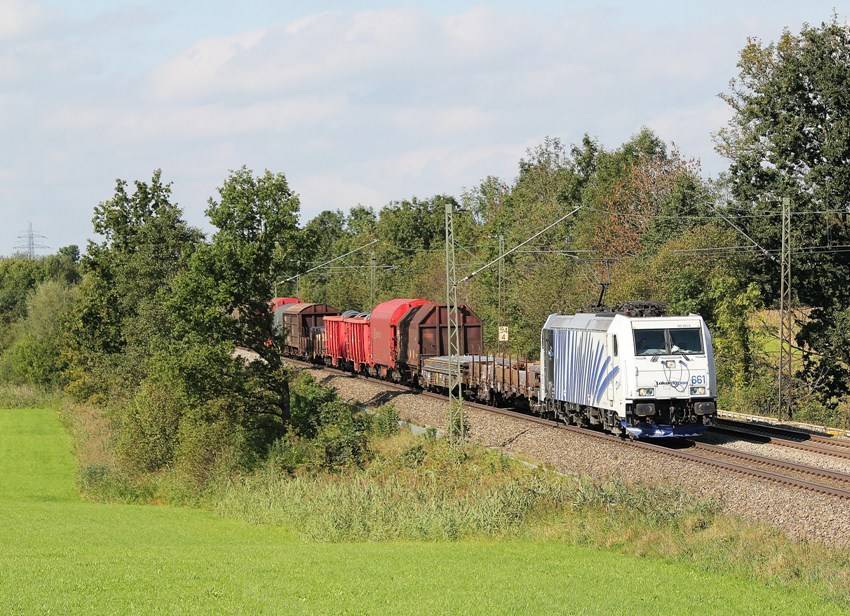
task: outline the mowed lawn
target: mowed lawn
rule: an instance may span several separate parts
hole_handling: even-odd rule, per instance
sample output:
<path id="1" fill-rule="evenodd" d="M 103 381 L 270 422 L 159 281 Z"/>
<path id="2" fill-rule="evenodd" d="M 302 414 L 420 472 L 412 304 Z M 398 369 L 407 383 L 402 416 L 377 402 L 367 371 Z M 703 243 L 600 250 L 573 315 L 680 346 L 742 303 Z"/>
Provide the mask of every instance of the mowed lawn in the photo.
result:
<path id="1" fill-rule="evenodd" d="M 305 544 L 284 529 L 253 526 L 196 510 L 151 506 L 106 505 L 81 501 L 74 486 L 75 470 L 70 441 L 54 413 L 48 410 L 2 410 L 0 419 L 0 614 L 69 613 L 323 613 L 462 614 L 583 613 L 618 614 L 650 613 L 709 614 L 728 613 L 841 613 L 814 596 L 763 587 L 736 578 L 711 575 L 680 566 L 555 543 L 503 542 L 349 544 Z"/>

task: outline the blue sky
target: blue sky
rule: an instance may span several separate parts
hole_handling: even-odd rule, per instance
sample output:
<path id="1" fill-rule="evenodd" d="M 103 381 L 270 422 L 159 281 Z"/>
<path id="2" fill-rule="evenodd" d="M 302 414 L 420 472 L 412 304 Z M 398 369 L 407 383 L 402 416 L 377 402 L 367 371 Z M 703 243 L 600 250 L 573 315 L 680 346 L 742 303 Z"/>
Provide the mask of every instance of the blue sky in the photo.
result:
<path id="1" fill-rule="evenodd" d="M 490 173 L 511 181 L 522 153 L 549 134 L 574 143 L 586 131 L 612 148 L 646 125 L 702 163 L 706 176 L 722 171 L 727 163 L 713 152 L 711 135 L 727 121 L 729 112 L 717 96 L 734 76 L 737 53 L 750 35 L 773 41 L 785 26 L 797 31 L 804 20 L 815 24 L 831 16 L 834 4 L 829 2 L 452 2 L 212 2 L 148 3 L 96 0 L 0 0 L 0 159 L 0 254 L 9 254 L 30 220 L 52 248 L 89 239 L 92 207 L 110 195 L 115 178 L 147 178 L 160 167 L 191 222 L 205 228 L 203 209 L 229 170 L 242 165 L 284 172 L 300 196 L 305 219 L 327 208 L 347 208 L 358 203 L 376 206 L 413 195 L 457 194 Z"/>

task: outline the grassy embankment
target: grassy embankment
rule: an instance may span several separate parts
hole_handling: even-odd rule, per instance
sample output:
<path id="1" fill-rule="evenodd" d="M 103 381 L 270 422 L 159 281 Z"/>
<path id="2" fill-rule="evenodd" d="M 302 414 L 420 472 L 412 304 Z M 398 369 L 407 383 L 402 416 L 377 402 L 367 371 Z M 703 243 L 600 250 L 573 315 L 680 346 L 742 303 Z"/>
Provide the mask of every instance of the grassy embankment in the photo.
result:
<path id="1" fill-rule="evenodd" d="M 71 440 L 51 409 L 0 410 L 0 542 L 5 548 L 0 556 L 0 604 L 6 613 L 164 612 L 419 613 L 524 613 L 529 612 L 664 613 L 841 613 L 841 607 L 806 589 L 771 587 L 732 575 L 707 572 L 685 564 L 619 554 L 536 537 L 498 542 L 481 538 L 450 542 L 316 543 L 297 538 L 296 528 L 249 523 L 202 510 L 175 507 L 87 502 L 78 497 Z"/>

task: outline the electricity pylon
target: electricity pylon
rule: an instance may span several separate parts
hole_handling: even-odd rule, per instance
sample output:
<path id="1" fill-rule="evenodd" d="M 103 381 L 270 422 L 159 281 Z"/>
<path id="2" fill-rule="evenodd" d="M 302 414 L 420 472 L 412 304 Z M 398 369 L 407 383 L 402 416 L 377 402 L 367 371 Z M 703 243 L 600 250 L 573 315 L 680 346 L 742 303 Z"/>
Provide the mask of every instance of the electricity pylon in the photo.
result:
<path id="1" fill-rule="evenodd" d="M 15 249 L 21 251 L 28 259 L 34 259 L 37 255 L 37 251 L 40 249 L 45 249 L 48 247 L 39 241 L 47 238 L 44 235 L 34 232 L 31 221 L 28 225 L 27 230 L 24 234 L 17 236 L 17 239 L 22 240 L 23 243 L 15 246 Z"/>

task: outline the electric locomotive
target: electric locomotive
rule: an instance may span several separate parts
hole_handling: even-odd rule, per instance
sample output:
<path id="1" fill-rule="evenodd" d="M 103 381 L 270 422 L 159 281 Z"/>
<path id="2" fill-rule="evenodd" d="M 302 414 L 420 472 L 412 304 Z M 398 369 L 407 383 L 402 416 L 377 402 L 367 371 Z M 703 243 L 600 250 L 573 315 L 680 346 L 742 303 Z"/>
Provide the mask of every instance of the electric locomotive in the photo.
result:
<path id="1" fill-rule="evenodd" d="M 541 331 L 541 378 L 538 407 L 541 412 L 574 424 L 599 426 L 612 433 L 639 438 L 692 437 L 703 433 L 716 415 L 716 379 L 711 335 L 701 316 L 694 314 L 683 316 L 647 316 L 604 312 L 569 315 L 550 315 Z"/>

